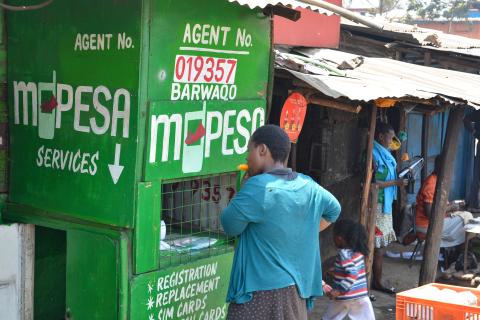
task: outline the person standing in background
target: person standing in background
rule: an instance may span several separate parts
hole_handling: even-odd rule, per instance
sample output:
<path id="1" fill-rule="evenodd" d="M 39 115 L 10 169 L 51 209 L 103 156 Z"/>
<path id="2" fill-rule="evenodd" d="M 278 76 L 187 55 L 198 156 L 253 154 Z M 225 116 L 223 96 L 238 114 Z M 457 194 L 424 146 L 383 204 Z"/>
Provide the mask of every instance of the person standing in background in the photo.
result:
<path id="1" fill-rule="evenodd" d="M 393 202 L 397 197 L 397 187 L 406 185 L 408 181 L 397 178 L 397 163 L 390 150 L 390 146 L 395 135 L 393 128 L 387 123 L 379 122 L 376 127 L 373 151 L 373 162 L 376 182 L 379 187 L 378 200 L 376 208 L 375 246 L 372 270 L 373 274 L 372 289 L 395 295 L 396 291 L 393 287 L 389 288 L 384 286 L 381 279 L 382 275 L 383 257 L 385 253 L 385 248 L 392 242 L 396 241 L 396 236 L 393 227 L 393 221 L 392 217 L 393 207 Z"/>

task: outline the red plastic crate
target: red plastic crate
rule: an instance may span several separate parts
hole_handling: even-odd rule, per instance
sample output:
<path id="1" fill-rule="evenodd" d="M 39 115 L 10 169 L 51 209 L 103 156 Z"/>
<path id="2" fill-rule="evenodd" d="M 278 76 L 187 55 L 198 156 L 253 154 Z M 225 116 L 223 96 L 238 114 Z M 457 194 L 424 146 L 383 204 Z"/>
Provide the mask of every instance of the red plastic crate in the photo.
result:
<path id="1" fill-rule="evenodd" d="M 470 291 L 476 296 L 479 303 L 480 303 L 480 290 L 471 288 L 462 287 L 433 283 L 427 285 L 402 292 L 396 295 L 396 320 L 408 320 L 412 319 L 421 320 L 480 320 L 480 306 L 468 306 L 451 303 L 435 301 L 413 297 L 416 291 L 428 286 L 433 286 L 442 289 L 447 288 L 459 292 L 466 291 Z"/>

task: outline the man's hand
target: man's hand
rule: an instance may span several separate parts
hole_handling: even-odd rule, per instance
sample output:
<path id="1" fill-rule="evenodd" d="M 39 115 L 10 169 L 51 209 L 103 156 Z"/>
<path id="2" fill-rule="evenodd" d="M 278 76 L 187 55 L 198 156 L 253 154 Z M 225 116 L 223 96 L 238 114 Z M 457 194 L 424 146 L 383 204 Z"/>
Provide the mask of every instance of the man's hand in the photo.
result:
<path id="1" fill-rule="evenodd" d="M 387 188 L 393 186 L 399 186 L 397 187 L 407 186 L 408 184 L 408 179 L 397 179 L 397 180 L 379 181 L 377 181 L 377 186 L 378 184 L 379 188 Z"/>

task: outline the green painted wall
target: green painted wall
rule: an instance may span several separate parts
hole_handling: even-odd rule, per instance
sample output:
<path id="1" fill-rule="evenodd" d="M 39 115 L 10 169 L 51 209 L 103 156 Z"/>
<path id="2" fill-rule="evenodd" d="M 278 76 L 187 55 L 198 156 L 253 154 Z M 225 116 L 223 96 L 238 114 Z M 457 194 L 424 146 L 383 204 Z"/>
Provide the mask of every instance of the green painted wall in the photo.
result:
<path id="1" fill-rule="evenodd" d="M 270 20 L 258 11 L 253 11 L 246 7 L 231 4 L 224 0 L 204 1 L 201 6 L 194 1 L 151 1 L 151 26 L 149 30 L 148 96 L 150 113 L 147 119 L 147 152 L 145 156 L 145 180 L 167 179 L 231 171 L 235 171 L 238 164 L 243 162 L 249 137 L 256 127 L 264 123 L 269 72 L 270 44 Z"/>
<path id="2" fill-rule="evenodd" d="M 119 291 L 120 261 L 117 257 L 119 253 L 118 242 L 106 236 L 96 234 L 89 232 L 69 230 L 67 234 L 67 281 L 66 310 L 72 319 L 100 319 L 104 320 L 117 319 L 119 304 Z"/>
<path id="3" fill-rule="evenodd" d="M 36 226 L 35 231 L 35 267 L 34 290 L 34 320 L 45 320 L 60 319 L 64 318 L 65 314 L 66 278 L 66 232 L 48 228 Z"/>
<path id="4" fill-rule="evenodd" d="M 11 140 L 10 201 L 28 205 L 64 215 L 116 226 L 133 226 L 138 100 L 141 2 L 122 0 L 97 1 L 93 0 L 76 1 L 55 1 L 43 10 L 23 12 L 8 12 L 9 43 L 8 87 Z M 26 4 L 23 0 L 9 4 Z"/>
<path id="5" fill-rule="evenodd" d="M 134 277 L 131 286 L 131 308 L 130 315 L 131 319 L 180 319 L 203 320 L 217 320 L 226 318 L 227 305 L 225 301 L 229 278 L 233 253 L 199 260 L 189 264 Z"/>
<path id="6" fill-rule="evenodd" d="M 8 120 L 7 116 L 8 112 L 7 107 L 7 63 L 6 40 L 5 25 L 5 11 L 0 8 L 0 224 L 2 220 L 2 214 L 8 190 Z"/>
<path id="7" fill-rule="evenodd" d="M 212 0 L 199 5 L 194 1 L 143 1 L 114 0 L 104 1 L 85 0 L 81 1 L 56 1 L 42 10 L 25 12 L 10 12 L 8 16 L 9 39 L 8 54 L 12 58 L 8 66 L 8 85 L 11 140 L 10 201 L 27 205 L 57 214 L 93 222 L 123 227 L 134 227 L 136 181 L 149 181 L 232 171 L 246 152 L 246 144 L 253 130 L 265 121 L 266 96 L 269 76 L 270 20 L 259 12 L 221 0 Z M 174 116 L 170 109 L 170 100 L 178 102 L 181 107 Z"/>
<path id="8" fill-rule="evenodd" d="M 162 310 L 175 312 L 174 320 L 194 316 L 198 319 L 224 319 L 226 310 L 225 297 L 232 257 L 231 252 L 166 269 L 160 269 L 159 228 L 162 205 L 161 185 L 169 180 L 235 171 L 237 164 L 244 161 L 247 142 L 253 130 L 264 122 L 270 66 L 270 20 L 261 13 L 223 0 L 195 1 L 63 0 L 37 11 L 8 13 L 8 107 L 11 150 L 9 206 L 6 215 L 9 221 L 19 221 L 57 228 L 66 231 L 66 252 L 57 263 L 66 267 L 54 279 L 47 264 L 37 260 L 46 273 L 37 281 L 46 291 L 51 280 L 59 284 L 61 276 L 66 278 L 62 288 L 65 299 L 42 311 L 48 317 L 66 310 L 73 319 L 157 319 Z M 175 302 L 156 302 L 174 288 L 149 287 L 170 274 L 207 268 L 216 271 L 176 285 L 175 292 L 195 287 L 199 294 L 179 297 Z M 42 250 L 60 250 L 58 243 L 44 242 Z M 10 5 L 25 5 L 25 0 L 11 0 Z M 43 309 L 44 299 L 37 296 L 36 305 Z M 44 231 L 49 242 L 57 238 Z M 201 291 L 205 281 L 210 289 Z M 165 127 L 173 120 L 169 133 Z"/>
<path id="9" fill-rule="evenodd" d="M 266 99 L 266 91 L 268 82 L 270 42 L 270 20 L 258 10 L 253 11 L 247 7 L 229 3 L 225 0 L 215 0 L 205 1 L 200 5 L 195 0 L 183 1 L 167 0 L 165 1 L 151 1 L 150 54 L 149 58 L 148 81 L 149 98 L 153 101 L 160 100 L 224 100 L 262 98 Z M 220 90 L 226 83 L 228 91 L 237 92 L 232 98 L 231 94 L 214 96 L 215 88 L 220 86 Z M 226 61 L 219 65 L 217 60 L 206 60 L 210 57 L 236 61 L 236 69 L 230 74 L 230 64 Z M 180 62 L 178 63 L 177 56 L 193 57 L 193 66 L 186 61 L 184 72 Z M 200 95 L 196 96 L 193 84 L 200 84 Z M 196 57 L 204 57 L 204 65 L 199 61 Z M 207 94 L 209 87 L 213 87 L 211 96 Z M 220 71 L 223 66 L 225 72 Z M 176 74 L 185 76 L 180 78 Z"/>

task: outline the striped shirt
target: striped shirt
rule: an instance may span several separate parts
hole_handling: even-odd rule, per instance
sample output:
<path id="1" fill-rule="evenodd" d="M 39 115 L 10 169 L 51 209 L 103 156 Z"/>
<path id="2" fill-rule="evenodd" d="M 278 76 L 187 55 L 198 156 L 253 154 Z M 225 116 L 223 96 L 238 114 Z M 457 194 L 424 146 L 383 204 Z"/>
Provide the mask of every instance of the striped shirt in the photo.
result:
<path id="1" fill-rule="evenodd" d="M 366 279 L 364 258 L 363 254 L 354 251 L 350 249 L 340 249 L 338 251 L 335 263 L 334 280 L 334 288 L 342 293 L 336 298 L 339 300 L 344 300 L 357 299 L 368 295 L 368 292 Z"/>

